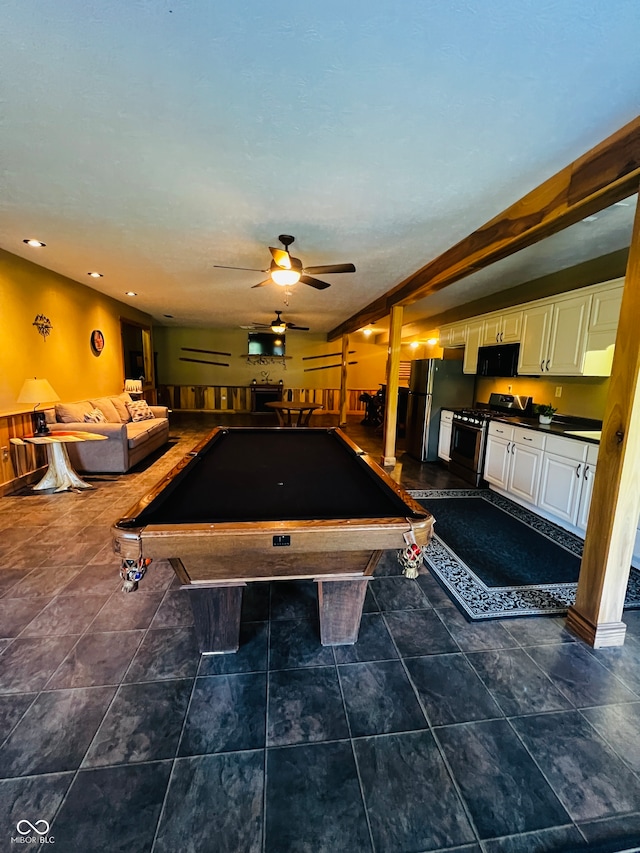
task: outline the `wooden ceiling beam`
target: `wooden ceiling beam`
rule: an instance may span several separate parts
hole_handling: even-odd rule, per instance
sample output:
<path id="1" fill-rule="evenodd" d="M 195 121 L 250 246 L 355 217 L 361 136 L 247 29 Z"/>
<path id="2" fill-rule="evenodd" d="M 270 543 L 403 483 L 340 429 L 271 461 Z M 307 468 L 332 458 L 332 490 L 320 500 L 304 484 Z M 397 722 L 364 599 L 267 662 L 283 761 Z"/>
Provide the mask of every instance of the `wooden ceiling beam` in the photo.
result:
<path id="1" fill-rule="evenodd" d="M 328 333 L 327 339 L 332 340 L 357 330 L 388 315 L 394 305 L 409 305 L 477 271 L 565 228 L 635 193 L 640 179 L 640 115 L 592 149 L 530 192 L 504 211 Z"/>

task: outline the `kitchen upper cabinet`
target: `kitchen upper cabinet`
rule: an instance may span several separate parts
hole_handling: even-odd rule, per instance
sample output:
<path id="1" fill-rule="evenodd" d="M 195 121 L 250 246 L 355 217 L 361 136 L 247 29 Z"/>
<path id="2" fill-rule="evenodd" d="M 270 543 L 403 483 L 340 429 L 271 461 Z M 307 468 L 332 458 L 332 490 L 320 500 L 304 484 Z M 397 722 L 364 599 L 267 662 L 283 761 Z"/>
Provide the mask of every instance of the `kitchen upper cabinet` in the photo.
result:
<path id="1" fill-rule="evenodd" d="M 481 342 L 480 346 L 495 345 L 505 343 L 518 342 L 521 338 L 523 311 L 508 311 L 484 316 Z"/>
<path id="2" fill-rule="evenodd" d="M 593 291 L 593 299 L 589 321 L 583 375 L 590 376 L 610 376 L 624 284 L 624 279 L 619 279 L 608 283 Z"/>
<path id="3" fill-rule="evenodd" d="M 523 311 L 522 335 L 518 368 L 518 373 L 522 375 L 583 375 L 589 318 L 593 295 L 589 292 L 534 304 Z"/>
<path id="4" fill-rule="evenodd" d="M 463 362 L 463 373 L 468 374 L 476 374 L 478 361 L 478 351 L 482 338 L 484 326 L 482 321 L 467 323 L 465 348 Z"/>
<path id="5" fill-rule="evenodd" d="M 466 342 L 466 335 L 467 323 L 466 322 L 457 323 L 441 327 L 439 334 L 439 345 L 444 348 L 450 347 L 451 348 L 464 346 Z"/>

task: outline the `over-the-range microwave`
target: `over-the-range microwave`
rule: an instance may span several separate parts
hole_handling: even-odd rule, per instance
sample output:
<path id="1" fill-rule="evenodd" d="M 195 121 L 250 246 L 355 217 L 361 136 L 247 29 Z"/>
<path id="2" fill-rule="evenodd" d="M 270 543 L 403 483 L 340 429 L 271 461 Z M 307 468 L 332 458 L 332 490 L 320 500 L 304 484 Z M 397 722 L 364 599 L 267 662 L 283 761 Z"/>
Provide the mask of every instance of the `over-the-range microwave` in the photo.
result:
<path id="1" fill-rule="evenodd" d="M 491 377 L 513 377 L 517 376 L 517 369 L 520 345 L 518 343 L 493 346 L 483 346 L 478 349 L 477 375 Z"/>

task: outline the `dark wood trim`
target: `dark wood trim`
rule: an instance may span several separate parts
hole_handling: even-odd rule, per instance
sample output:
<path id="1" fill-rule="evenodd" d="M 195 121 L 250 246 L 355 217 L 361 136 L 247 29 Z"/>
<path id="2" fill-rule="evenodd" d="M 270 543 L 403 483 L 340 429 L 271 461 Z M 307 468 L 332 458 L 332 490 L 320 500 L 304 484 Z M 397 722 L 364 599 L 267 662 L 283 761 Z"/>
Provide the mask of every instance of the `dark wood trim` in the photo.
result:
<path id="1" fill-rule="evenodd" d="M 409 305 L 475 272 L 571 225 L 635 193 L 640 179 L 640 115 L 491 220 L 328 333 L 327 339 L 331 341 L 387 316 L 394 305 Z"/>

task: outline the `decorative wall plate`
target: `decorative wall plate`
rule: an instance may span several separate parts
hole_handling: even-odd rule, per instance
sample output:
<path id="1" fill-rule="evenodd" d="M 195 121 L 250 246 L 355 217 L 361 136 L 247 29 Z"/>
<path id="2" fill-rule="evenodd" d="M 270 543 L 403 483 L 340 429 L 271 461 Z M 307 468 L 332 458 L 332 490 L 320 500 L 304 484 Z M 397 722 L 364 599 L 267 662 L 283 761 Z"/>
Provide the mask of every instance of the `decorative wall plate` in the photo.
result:
<path id="1" fill-rule="evenodd" d="M 94 355 L 99 356 L 104 348 L 105 342 L 103 333 L 99 330 L 93 330 L 91 333 L 90 343 L 92 351 Z"/>

